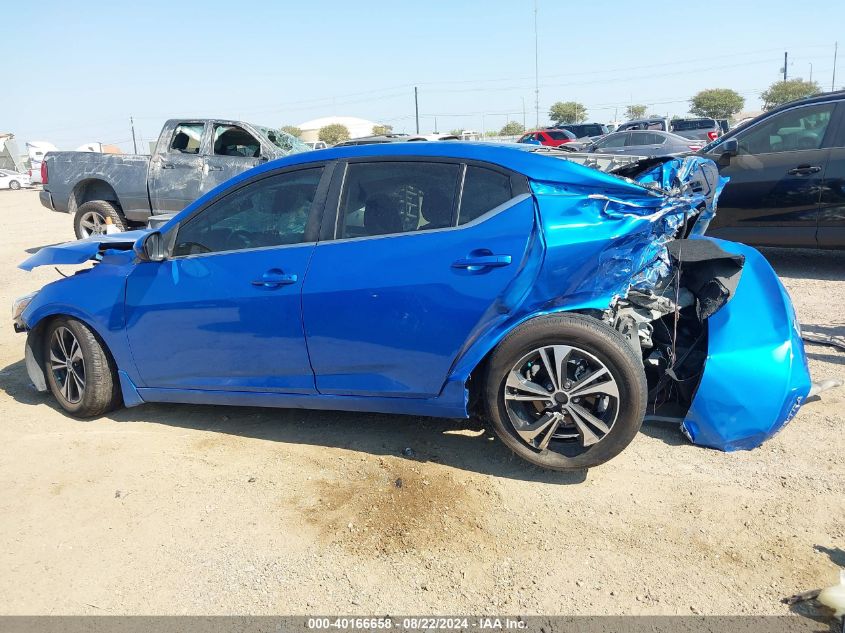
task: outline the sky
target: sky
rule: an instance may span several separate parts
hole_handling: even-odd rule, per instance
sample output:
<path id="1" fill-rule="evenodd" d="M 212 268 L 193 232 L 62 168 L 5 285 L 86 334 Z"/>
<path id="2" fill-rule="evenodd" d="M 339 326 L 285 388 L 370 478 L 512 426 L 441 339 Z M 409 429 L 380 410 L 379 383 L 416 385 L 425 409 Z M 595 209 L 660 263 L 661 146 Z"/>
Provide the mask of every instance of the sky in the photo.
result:
<path id="1" fill-rule="evenodd" d="M 130 116 L 134 118 L 139 150 L 146 151 L 166 118 L 225 117 L 276 127 L 324 116 L 354 116 L 393 125 L 395 131 L 415 132 L 414 86 L 418 86 L 421 133 L 459 129 L 499 130 L 508 120 L 536 124 L 534 0 L 327 0 L 250 2 L 147 0 L 140 2 L 40 0 L 4 3 L 0 33 L 0 66 L 6 66 L 0 90 L 0 130 L 14 133 L 21 149 L 25 141 L 49 141 L 66 150 L 88 142 L 112 143 L 132 152 Z M 703 88 L 732 88 L 746 98 L 746 110 L 760 109 L 759 93 L 781 77 L 784 51 L 789 51 L 788 76 L 817 80 L 826 91 L 831 87 L 835 40 L 842 39 L 836 88 L 845 87 L 845 1 L 821 0 L 811 5 L 782 0 L 630 3 L 610 0 L 536 0 L 540 123 L 547 123 L 550 104 L 573 99 L 587 106 L 589 121 L 623 120 L 627 104 L 647 104 L 649 114 L 686 114 L 690 97 Z"/>

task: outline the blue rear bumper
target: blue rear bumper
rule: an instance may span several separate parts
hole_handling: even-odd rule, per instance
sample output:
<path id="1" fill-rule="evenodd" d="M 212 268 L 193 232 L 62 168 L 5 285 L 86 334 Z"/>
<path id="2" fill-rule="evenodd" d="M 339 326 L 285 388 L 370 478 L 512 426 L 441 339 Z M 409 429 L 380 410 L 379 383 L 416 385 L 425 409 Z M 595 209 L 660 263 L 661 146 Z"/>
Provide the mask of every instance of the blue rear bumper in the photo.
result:
<path id="1" fill-rule="evenodd" d="M 731 300 L 708 319 L 708 353 L 702 377 L 682 427 L 693 443 L 728 451 L 755 448 L 772 436 L 794 417 L 810 391 L 811 381 L 799 326 L 790 298 L 771 266 L 759 252 L 752 248 L 738 243 L 715 240 L 723 250 L 745 256 L 745 262 L 739 283 Z"/>

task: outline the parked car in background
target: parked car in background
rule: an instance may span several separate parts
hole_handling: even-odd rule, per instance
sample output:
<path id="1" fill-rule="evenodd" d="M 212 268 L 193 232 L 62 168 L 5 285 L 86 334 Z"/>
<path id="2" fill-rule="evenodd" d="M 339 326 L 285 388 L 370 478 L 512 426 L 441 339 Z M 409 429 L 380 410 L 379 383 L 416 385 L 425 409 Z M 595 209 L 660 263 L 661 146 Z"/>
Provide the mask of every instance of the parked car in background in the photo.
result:
<path id="1" fill-rule="evenodd" d="M 577 151 L 589 153 L 628 154 L 647 157 L 660 156 L 696 151 L 702 148 L 704 144 L 670 133 L 657 130 L 629 130 L 620 132 L 614 132 L 606 135 L 593 142 L 579 147 Z"/>
<path id="2" fill-rule="evenodd" d="M 134 231 L 42 248 L 20 267 L 97 263 L 13 302 L 15 331 L 26 332 L 25 367 L 37 390 L 50 391 L 61 407 L 78 418 L 99 416 L 113 408 L 153 402 L 290 407 L 486 419 L 503 443 L 529 462 L 551 469 L 580 470 L 611 460 L 636 437 L 645 413 L 672 409 L 675 420 L 693 442 L 726 450 L 754 448 L 792 419 L 810 390 L 810 380 L 794 310 L 773 269 L 752 247 L 700 238 L 697 220 L 706 221 L 715 210 L 718 173 L 712 161 L 696 156 L 628 166 L 625 179 L 578 165 L 543 147 L 424 142 L 357 146 L 302 153 L 256 167 L 189 206 L 157 231 Z M 654 182 L 671 181 L 672 190 L 655 189 Z"/>
<path id="3" fill-rule="evenodd" d="M 0 189 L 6 189 L 17 190 L 23 187 L 31 187 L 31 182 L 28 174 L 19 173 L 11 170 L 0 169 Z"/>
<path id="4" fill-rule="evenodd" d="M 550 128 L 541 130 L 531 131 L 524 134 L 516 141 L 517 143 L 532 144 L 536 144 L 553 147 L 557 147 L 571 142 L 576 140 L 576 135 L 567 130 L 563 129 Z"/>
<path id="5" fill-rule="evenodd" d="M 314 141 L 312 142 L 305 142 L 310 148 L 315 150 L 328 148 L 328 145 L 323 141 Z"/>
<path id="6" fill-rule="evenodd" d="M 670 131 L 670 123 L 668 118 L 662 117 L 647 117 L 649 118 L 636 119 L 627 121 L 619 125 L 616 129 L 617 132 L 632 130 L 647 130 Z"/>
<path id="7" fill-rule="evenodd" d="M 765 113 L 732 130 L 704 148 L 700 154 L 716 161 L 722 175 L 730 178 L 720 198 L 718 216 L 711 224 L 708 234 L 756 245 L 799 247 L 845 248 L 845 91 L 838 91 L 788 103 Z"/>
<path id="8" fill-rule="evenodd" d="M 51 210 L 70 213 L 74 218 L 74 233 L 80 238 L 104 232 L 107 216 L 119 230 L 145 224 L 151 214 L 179 211 L 193 201 L 235 175 L 268 160 L 311 149 L 303 142 L 280 130 L 238 121 L 211 119 L 173 119 L 165 122 L 152 155 L 118 155 L 84 152 L 47 152 L 41 174 L 46 175 L 40 198 L 42 204 Z"/>
<path id="9" fill-rule="evenodd" d="M 723 132 L 722 128 L 717 120 L 710 118 L 690 118 L 686 119 L 675 119 L 670 122 L 671 132 L 689 139 L 703 140 L 709 142 L 721 136 Z"/>
<path id="10" fill-rule="evenodd" d="M 592 138 L 602 136 L 610 132 L 607 126 L 597 123 L 581 123 L 579 124 L 560 124 L 555 126 L 555 129 L 564 129 L 573 133 L 577 139 Z"/>

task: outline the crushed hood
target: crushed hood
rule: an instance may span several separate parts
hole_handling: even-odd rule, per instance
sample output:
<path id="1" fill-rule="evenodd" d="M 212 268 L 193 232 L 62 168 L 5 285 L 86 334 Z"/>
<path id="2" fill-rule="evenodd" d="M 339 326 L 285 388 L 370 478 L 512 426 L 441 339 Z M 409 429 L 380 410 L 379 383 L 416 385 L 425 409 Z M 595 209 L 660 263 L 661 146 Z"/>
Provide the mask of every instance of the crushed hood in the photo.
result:
<path id="1" fill-rule="evenodd" d="M 105 235 L 94 236 L 81 240 L 48 246 L 44 247 L 20 264 L 19 268 L 28 271 L 40 266 L 80 264 L 95 258 L 104 251 L 109 249 L 122 250 L 130 250 L 138 239 L 148 232 L 145 230 L 137 230 Z"/>

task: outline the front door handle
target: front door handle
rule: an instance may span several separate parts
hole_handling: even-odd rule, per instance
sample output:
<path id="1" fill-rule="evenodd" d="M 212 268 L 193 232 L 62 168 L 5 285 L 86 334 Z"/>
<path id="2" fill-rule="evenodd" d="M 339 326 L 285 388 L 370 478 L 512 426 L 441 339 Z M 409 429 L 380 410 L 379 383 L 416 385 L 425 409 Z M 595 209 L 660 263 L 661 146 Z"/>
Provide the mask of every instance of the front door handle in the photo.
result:
<path id="1" fill-rule="evenodd" d="M 250 283 L 254 286 L 262 287 L 270 289 L 277 288 L 286 285 L 290 285 L 296 283 L 298 278 L 296 274 L 286 274 L 280 269 L 271 269 L 264 273 L 260 279 L 254 280 Z"/>
<path id="2" fill-rule="evenodd" d="M 457 260 L 452 263 L 452 268 L 462 269 L 474 272 L 480 271 L 491 268 L 497 268 L 507 266 L 512 263 L 512 257 L 509 255 L 498 255 L 488 252 L 484 254 L 471 254 L 468 256 Z"/>
<path id="3" fill-rule="evenodd" d="M 789 175 L 808 175 L 820 172 L 822 168 L 821 166 L 799 165 L 798 167 L 788 170 L 787 173 Z"/>

